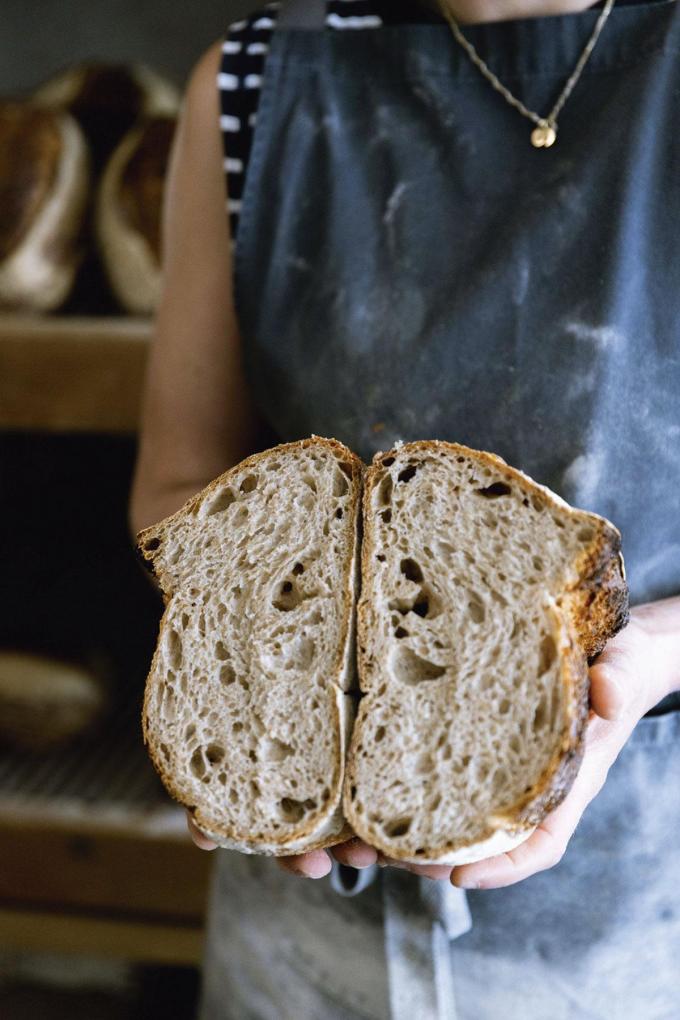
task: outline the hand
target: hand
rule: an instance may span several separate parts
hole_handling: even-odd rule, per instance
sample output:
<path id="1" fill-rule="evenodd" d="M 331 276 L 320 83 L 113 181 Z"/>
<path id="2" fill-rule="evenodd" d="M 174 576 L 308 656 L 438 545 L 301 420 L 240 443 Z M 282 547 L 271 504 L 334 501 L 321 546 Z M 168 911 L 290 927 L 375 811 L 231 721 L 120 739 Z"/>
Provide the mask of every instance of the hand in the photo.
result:
<path id="1" fill-rule="evenodd" d="M 548 815 L 525 842 L 513 850 L 473 864 L 457 866 L 452 870 L 451 883 L 459 887 L 488 889 L 507 886 L 554 866 L 560 861 L 584 811 L 603 786 L 609 770 L 641 717 L 664 697 L 680 685 L 678 666 L 680 659 L 680 597 L 643 605 L 632 609 L 629 625 L 609 642 L 590 670 L 591 689 L 590 696 L 591 709 L 587 726 L 584 758 L 573 785 L 564 801 Z"/>

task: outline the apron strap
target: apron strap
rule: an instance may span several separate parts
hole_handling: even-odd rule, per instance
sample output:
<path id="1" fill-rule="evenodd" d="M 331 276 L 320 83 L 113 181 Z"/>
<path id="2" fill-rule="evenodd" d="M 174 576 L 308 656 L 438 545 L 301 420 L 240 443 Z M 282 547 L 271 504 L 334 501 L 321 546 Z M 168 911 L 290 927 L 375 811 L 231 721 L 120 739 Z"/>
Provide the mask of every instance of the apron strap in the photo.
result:
<path id="1" fill-rule="evenodd" d="M 326 0 L 283 0 L 276 22 L 277 27 L 288 29 L 293 28 L 318 30 L 325 28 L 326 10 Z"/>

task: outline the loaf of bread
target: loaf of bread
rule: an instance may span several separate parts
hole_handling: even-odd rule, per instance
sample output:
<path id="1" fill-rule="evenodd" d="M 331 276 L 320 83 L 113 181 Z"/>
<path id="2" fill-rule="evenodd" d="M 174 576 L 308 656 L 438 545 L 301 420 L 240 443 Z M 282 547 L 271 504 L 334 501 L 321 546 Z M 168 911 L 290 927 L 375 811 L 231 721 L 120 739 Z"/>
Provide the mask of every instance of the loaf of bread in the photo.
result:
<path id="1" fill-rule="evenodd" d="M 24 651 L 5 650 L 0 652 L 0 740 L 21 749 L 40 752 L 66 744 L 92 728 L 102 716 L 107 704 L 107 696 L 104 683 L 92 670 L 78 664 Z"/>
<path id="2" fill-rule="evenodd" d="M 68 296 L 82 258 L 82 234 L 90 177 L 87 147 L 78 124 L 68 114 L 37 109 L 28 103 L 0 102 L 0 306 L 12 309 L 46 312 L 58 309 Z"/>
<path id="3" fill-rule="evenodd" d="M 345 757 L 354 705 L 350 690 L 354 682 L 353 616 L 358 559 L 358 525 L 362 468 L 360 460 L 338 442 L 313 438 L 252 456 L 214 481 L 173 516 L 139 533 L 138 548 L 160 583 L 166 604 L 145 693 L 142 728 L 150 756 L 169 792 L 192 811 L 197 825 L 221 845 L 247 852 L 285 854 L 337 843 L 348 836 L 340 807 Z"/>
<path id="4" fill-rule="evenodd" d="M 179 108 L 180 96 L 174 84 L 164 76 L 144 64 L 121 64 L 90 61 L 66 67 L 49 78 L 31 93 L 31 99 L 34 104 L 46 109 L 70 113 L 79 124 L 87 139 L 91 154 L 94 173 L 98 175 L 121 140 L 138 122 L 156 116 L 175 116 Z"/>
<path id="5" fill-rule="evenodd" d="M 158 116 L 147 120 L 132 129 L 123 139 L 109 160 L 99 185 L 96 208 L 96 236 L 111 287 L 122 307 L 130 314 L 147 315 L 155 310 L 160 295 L 161 279 L 161 220 L 164 185 L 176 122 L 174 117 Z"/>
<path id="6" fill-rule="evenodd" d="M 628 602 L 619 532 L 604 518 L 569 507 L 561 498 L 493 455 L 450 443 L 425 441 L 407 444 L 376 457 L 367 473 L 363 503 L 362 590 L 358 610 L 358 658 L 362 700 L 351 743 L 344 796 L 345 815 L 356 834 L 392 858 L 462 865 L 518 846 L 566 796 L 581 763 L 589 705 L 588 662 L 627 621 Z"/>
<path id="7" fill-rule="evenodd" d="M 166 606 L 145 695 L 144 734 L 152 759 L 170 792 L 193 811 L 197 825 L 223 847 L 281 855 L 335 843 L 353 833 L 396 860 L 457 864 L 475 861 L 518 845 L 564 799 L 580 767 L 589 708 L 588 662 L 627 621 L 628 602 L 619 531 L 604 518 L 574 508 L 494 455 L 439 441 L 412 442 L 376 456 L 366 474 L 360 461 L 339 443 L 314 437 L 251 457 L 219 478 L 172 516 L 138 535 L 138 548 L 162 585 Z M 355 616 L 360 707 L 353 718 Z M 361 505 L 364 536 L 356 532 Z M 359 539 L 361 594 L 357 576 Z"/>

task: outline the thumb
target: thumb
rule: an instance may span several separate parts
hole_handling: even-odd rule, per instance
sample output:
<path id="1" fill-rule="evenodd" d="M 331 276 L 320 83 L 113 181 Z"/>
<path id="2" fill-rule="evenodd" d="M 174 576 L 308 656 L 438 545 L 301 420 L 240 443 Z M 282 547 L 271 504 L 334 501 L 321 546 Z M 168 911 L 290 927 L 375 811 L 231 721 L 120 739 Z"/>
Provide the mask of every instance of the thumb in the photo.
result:
<path id="1" fill-rule="evenodd" d="M 640 669 L 635 650 L 622 634 L 608 644 L 590 669 L 590 696 L 591 706 L 597 715 L 606 720 L 616 721 L 621 719 L 634 709 L 641 715 L 639 707 L 646 702 L 645 680 L 644 671 Z"/>

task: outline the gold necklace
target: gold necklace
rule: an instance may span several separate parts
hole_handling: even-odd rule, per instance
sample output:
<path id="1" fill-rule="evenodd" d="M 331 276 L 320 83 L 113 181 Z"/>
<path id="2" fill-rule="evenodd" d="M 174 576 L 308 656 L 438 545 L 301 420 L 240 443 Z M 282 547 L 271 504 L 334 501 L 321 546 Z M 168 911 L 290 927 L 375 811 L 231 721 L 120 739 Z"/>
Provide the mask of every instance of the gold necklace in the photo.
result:
<path id="1" fill-rule="evenodd" d="M 538 148 L 553 146 L 557 136 L 557 117 L 575 85 L 593 49 L 606 20 L 616 0 L 607 0 L 602 10 L 589 40 L 572 73 L 549 114 L 544 119 L 529 109 L 511 94 L 479 56 L 472 44 L 465 38 L 444 0 L 437 0 L 442 13 L 448 22 L 455 38 L 463 47 L 472 61 L 493 86 L 512 105 L 537 126 L 531 131 L 531 143 Z"/>

